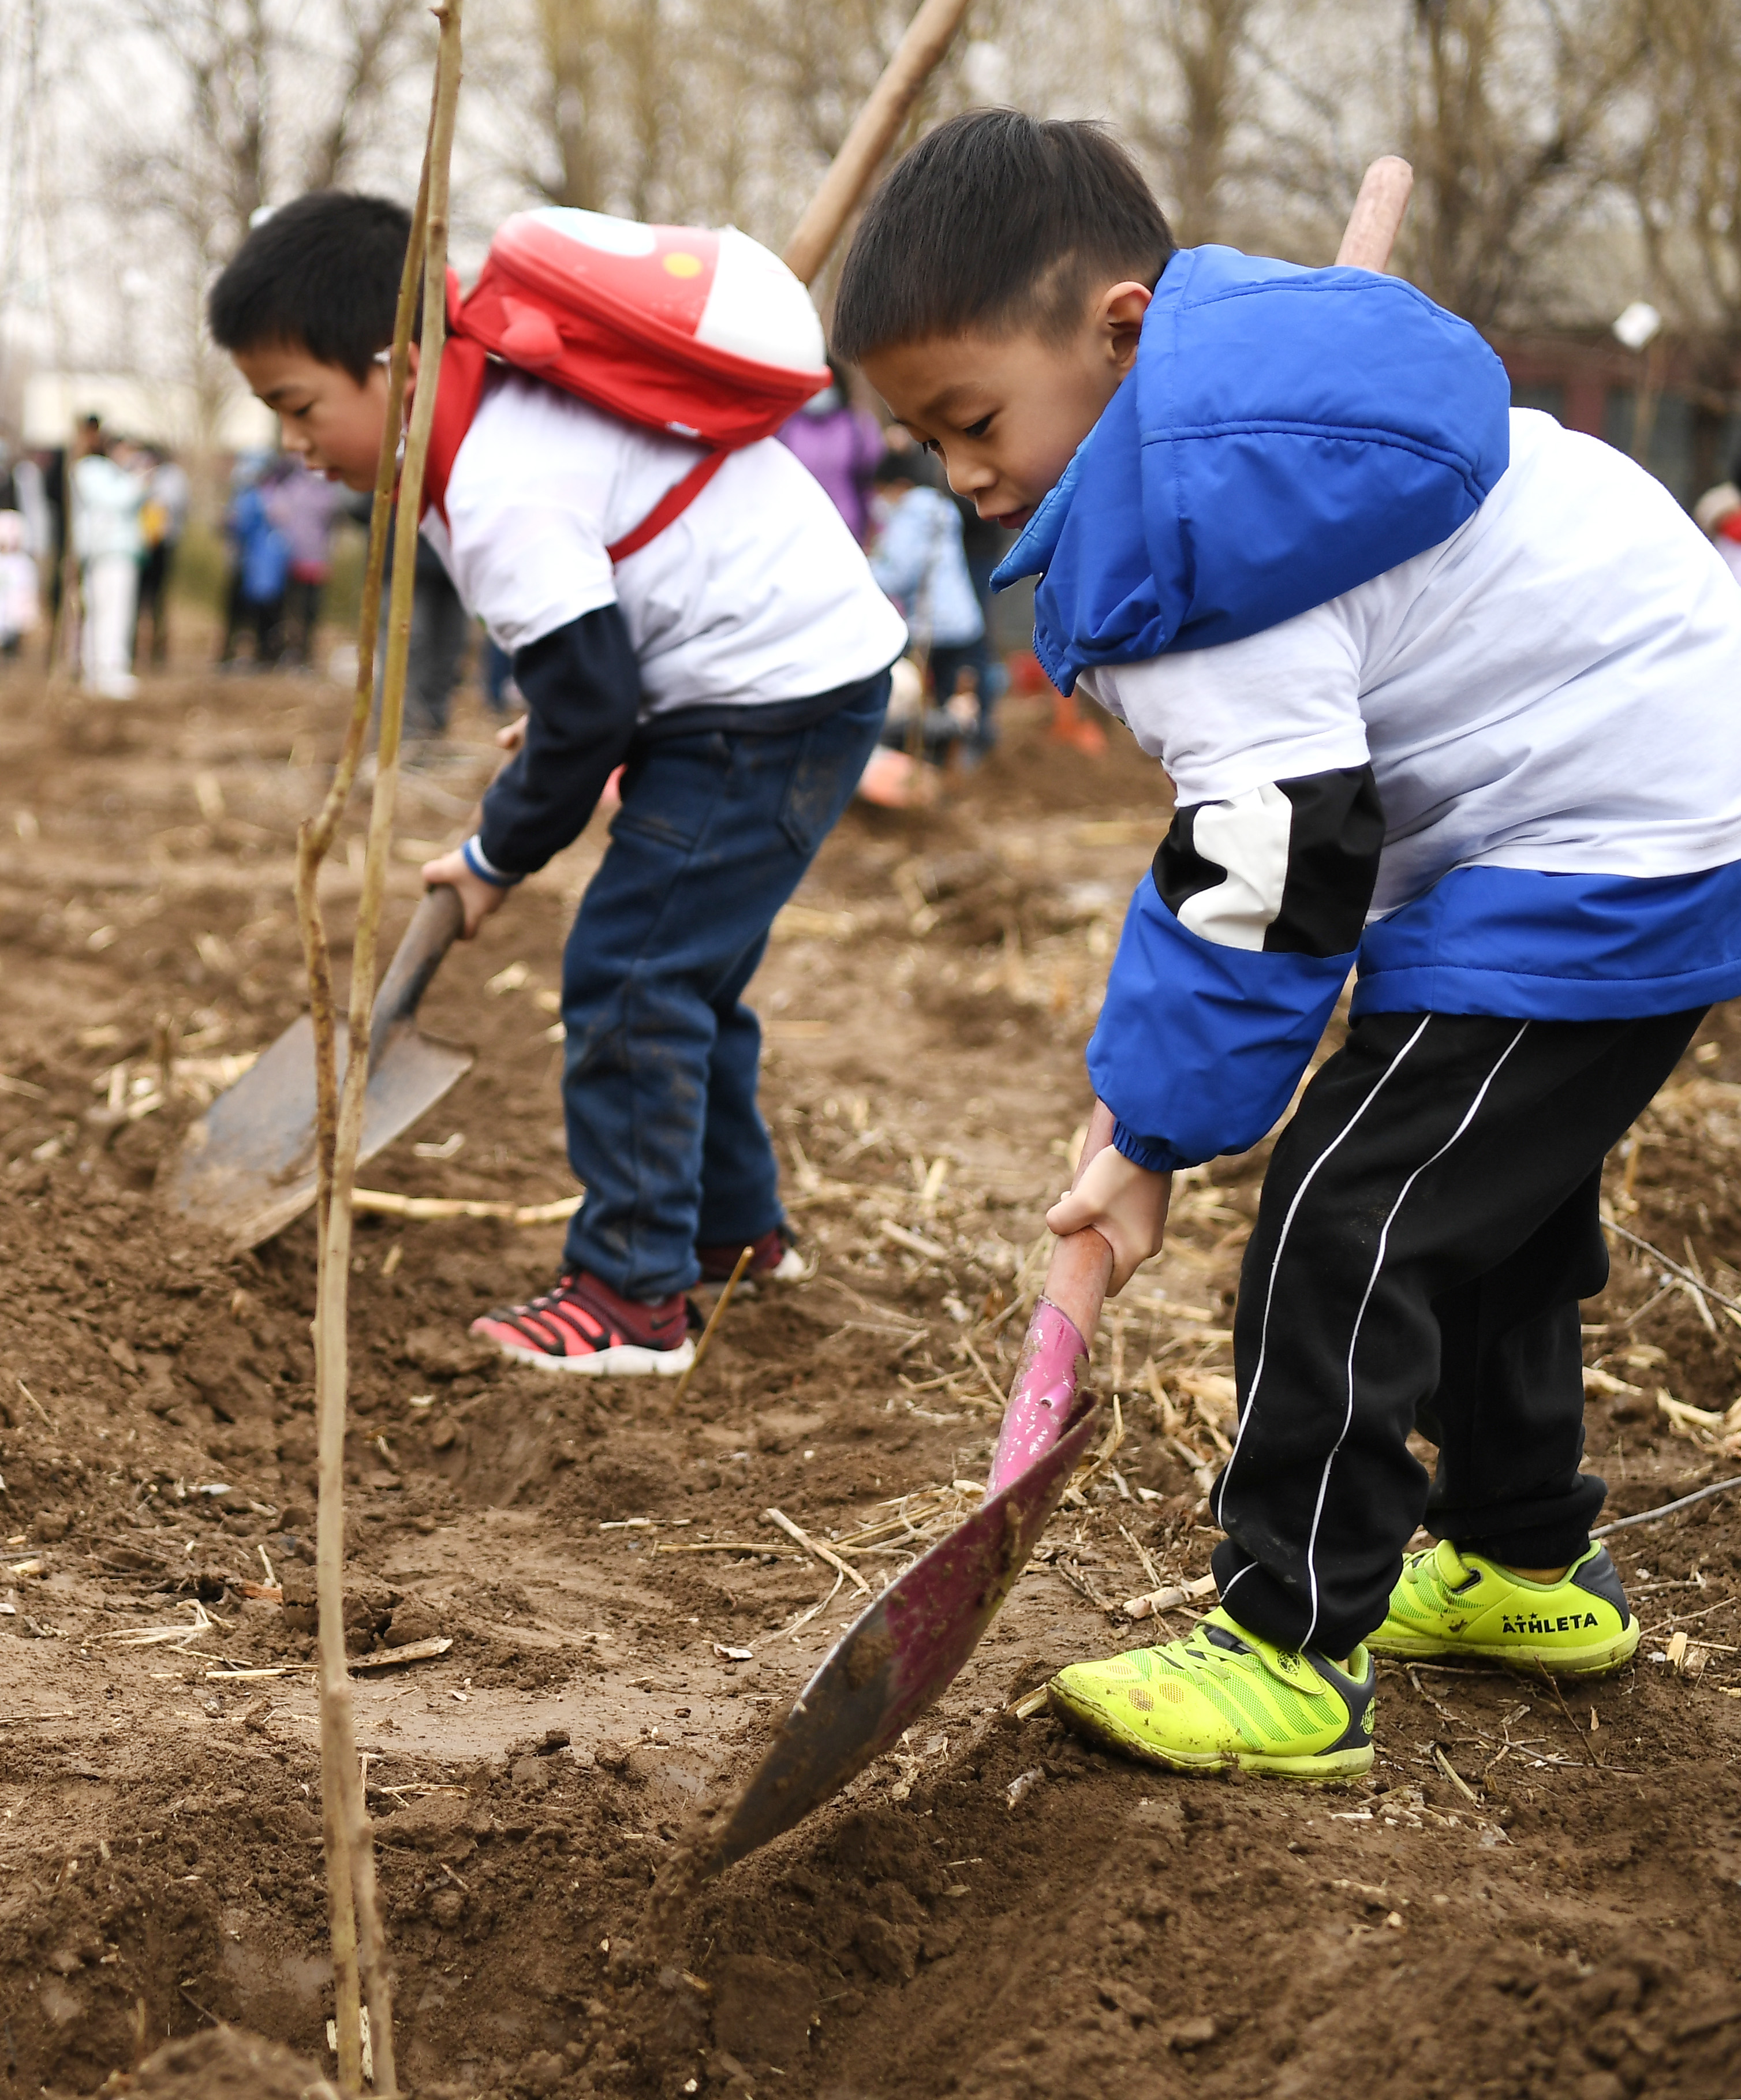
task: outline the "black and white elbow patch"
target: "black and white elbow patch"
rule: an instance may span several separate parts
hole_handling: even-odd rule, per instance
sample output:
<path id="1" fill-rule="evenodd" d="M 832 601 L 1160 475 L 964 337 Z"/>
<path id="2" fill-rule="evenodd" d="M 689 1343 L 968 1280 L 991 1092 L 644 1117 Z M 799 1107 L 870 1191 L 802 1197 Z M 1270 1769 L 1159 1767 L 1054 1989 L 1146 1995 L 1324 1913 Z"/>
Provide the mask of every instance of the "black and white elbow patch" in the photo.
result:
<path id="1" fill-rule="evenodd" d="M 1384 831 L 1382 806 L 1370 765 L 1265 784 L 1230 799 L 1180 809 L 1152 865 L 1157 891 L 1185 927 L 1204 939 L 1228 947 L 1326 957 L 1348 953 L 1357 946 L 1374 891 Z"/>

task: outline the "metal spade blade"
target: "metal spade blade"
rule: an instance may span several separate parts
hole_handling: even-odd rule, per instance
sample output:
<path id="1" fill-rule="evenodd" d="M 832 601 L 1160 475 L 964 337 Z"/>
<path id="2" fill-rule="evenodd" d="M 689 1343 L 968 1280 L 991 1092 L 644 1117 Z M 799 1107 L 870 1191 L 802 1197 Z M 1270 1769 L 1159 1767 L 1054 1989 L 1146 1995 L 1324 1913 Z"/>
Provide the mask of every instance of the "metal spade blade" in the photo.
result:
<path id="1" fill-rule="evenodd" d="M 188 1131 L 159 1189 L 171 1209 L 226 1234 L 238 1251 L 271 1238 L 312 1204 L 315 1198 L 315 1083 L 312 1025 L 305 1015 L 284 1032 Z M 415 1019 L 422 994 L 461 928 L 462 911 L 456 892 L 445 885 L 426 893 L 378 989 L 372 1011 L 359 1164 L 376 1155 L 438 1101 L 474 1061 L 471 1052 L 425 1035 Z M 337 1067 L 342 1075 L 347 1055 L 348 1033 L 342 1020 L 337 1030 Z"/>
<path id="2" fill-rule="evenodd" d="M 791 1828 L 890 1746 L 955 1677 L 1020 1575 L 1093 1435 L 1097 1410 L 1092 1395 L 1079 1395 L 1059 1440 L 904 1573 L 862 1613 L 811 1679 L 757 1769 L 696 1845 L 693 1871 L 697 1880 L 712 1875 Z"/>

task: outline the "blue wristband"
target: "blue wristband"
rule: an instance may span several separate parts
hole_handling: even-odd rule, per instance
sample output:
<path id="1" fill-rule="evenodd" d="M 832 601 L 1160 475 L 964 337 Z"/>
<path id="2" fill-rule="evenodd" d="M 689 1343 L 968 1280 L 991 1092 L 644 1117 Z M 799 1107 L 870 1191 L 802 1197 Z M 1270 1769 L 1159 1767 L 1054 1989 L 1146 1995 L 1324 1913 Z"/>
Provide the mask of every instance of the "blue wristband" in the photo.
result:
<path id="1" fill-rule="evenodd" d="M 523 877 L 504 874 L 492 867 L 483 856 L 478 838 L 474 836 L 466 840 L 460 850 L 469 871 L 492 887 L 505 889 L 515 886 Z"/>

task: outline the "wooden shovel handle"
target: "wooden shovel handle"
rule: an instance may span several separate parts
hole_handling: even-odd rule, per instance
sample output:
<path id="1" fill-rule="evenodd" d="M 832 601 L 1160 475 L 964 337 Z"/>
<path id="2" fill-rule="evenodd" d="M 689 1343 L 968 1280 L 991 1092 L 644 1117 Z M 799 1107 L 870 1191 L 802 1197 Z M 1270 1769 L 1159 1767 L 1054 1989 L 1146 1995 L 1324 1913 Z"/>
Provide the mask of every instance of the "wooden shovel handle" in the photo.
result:
<path id="1" fill-rule="evenodd" d="M 1042 1295 L 1073 1322 L 1087 1348 L 1091 1348 L 1113 1268 L 1113 1251 L 1104 1237 L 1091 1227 L 1059 1239 L 1051 1254 Z M 1098 1101 L 1089 1123 L 1071 1179 L 1073 1188 L 1091 1160 L 1110 1142 L 1113 1125 L 1111 1113 Z"/>
<path id="2" fill-rule="evenodd" d="M 1385 271 L 1412 190 L 1413 174 L 1410 164 L 1397 156 L 1384 156 L 1374 161 L 1366 170 L 1336 258 L 1337 266 Z"/>
<path id="3" fill-rule="evenodd" d="M 965 12 L 969 0 L 923 0 L 790 238 L 782 259 L 804 284 L 810 285 L 821 269 L 928 77 L 947 48 Z"/>
<path id="4" fill-rule="evenodd" d="M 450 885 L 440 885 L 426 891 L 379 986 L 372 1011 L 369 1049 L 372 1066 L 378 1061 L 394 1028 L 414 1017 L 425 990 L 464 924 L 464 907 L 457 891 Z"/>
<path id="5" fill-rule="evenodd" d="M 1044 1297 L 1070 1319 L 1091 1348 L 1114 1263 L 1113 1249 L 1100 1233 L 1091 1227 L 1060 1239 L 1051 1255 L 1043 1291 Z"/>

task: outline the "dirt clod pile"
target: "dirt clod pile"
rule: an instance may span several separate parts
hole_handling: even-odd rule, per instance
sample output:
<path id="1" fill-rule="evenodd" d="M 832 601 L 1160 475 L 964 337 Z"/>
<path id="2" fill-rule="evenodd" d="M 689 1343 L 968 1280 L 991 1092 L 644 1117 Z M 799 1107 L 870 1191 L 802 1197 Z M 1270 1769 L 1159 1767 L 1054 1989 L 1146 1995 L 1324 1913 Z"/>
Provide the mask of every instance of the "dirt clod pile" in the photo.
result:
<path id="1" fill-rule="evenodd" d="M 222 2024 L 189 2038 L 171 2041 L 156 2051 L 131 2077 L 123 2077 L 105 2089 L 131 2095 L 134 2100 L 338 2100 L 337 2090 L 312 2063 L 280 2045 Z"/>

